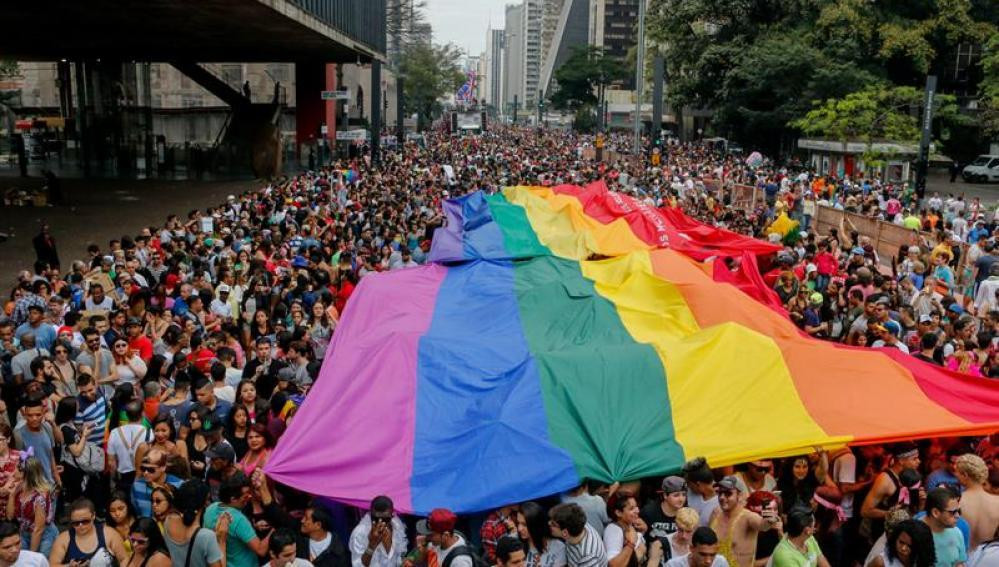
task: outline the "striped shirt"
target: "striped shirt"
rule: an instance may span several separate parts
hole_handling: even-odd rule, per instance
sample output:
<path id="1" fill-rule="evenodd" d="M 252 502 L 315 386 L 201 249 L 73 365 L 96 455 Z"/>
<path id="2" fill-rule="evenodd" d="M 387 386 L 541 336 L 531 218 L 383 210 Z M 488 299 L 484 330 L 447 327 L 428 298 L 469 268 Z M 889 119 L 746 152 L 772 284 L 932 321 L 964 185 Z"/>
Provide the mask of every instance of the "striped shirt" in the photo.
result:
<path id="1" fill-rule="evenodd" d="M 566 542 L 566 556 L 568 567 L 607 567 L 608 561 L 605 547 L 601 538 L 594 528 L 587 523 L 581 541 L 577 543 Z"/>
<path id="2" fill-rule="evenodd" d="M 78 397 L 79 409 L 74 419 L 74 423 L 78 428 L 82 428 L 83 424 L 88 422 L 93 427 L 86 441 L 102 446 L 104 443 L 109 411 L 106 397 L 102 393 L 98 393 L 96 400 L 92 403 L 82 397 Z"/>

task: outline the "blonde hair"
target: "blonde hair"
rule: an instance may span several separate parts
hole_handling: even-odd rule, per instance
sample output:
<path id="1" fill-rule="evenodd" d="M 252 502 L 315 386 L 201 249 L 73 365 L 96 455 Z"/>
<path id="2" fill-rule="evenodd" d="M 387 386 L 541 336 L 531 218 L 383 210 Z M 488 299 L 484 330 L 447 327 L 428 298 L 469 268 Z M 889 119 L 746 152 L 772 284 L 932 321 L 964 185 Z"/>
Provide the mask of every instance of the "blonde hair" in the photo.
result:
<path id="1" fill-rule="evenodd" d="M 689 507 L 685 507 L 678 510 L 676 514 L 675 521 L 678 527 L 688 531 L 693 531 L 699 526 L 699 513 L 694 509 Z"/>
<path id="2" fill-rule="evenodd" d="M 955 466 L 956 470 L 960 472 L 977 484 L 984 484 L 988 478 L 989 472 L 985 461 L 980 457 L 971 453 L 959 456 L 956 461 Z"/>
<path id="3" fill-rule="evenodd" d="M 33 490 L 42 493 L 48 493 L 52 491 L 52 487 L 45 475 L 45 471 L 39 459 L 31 456 L 24 464 L 24 487 L 29 491 Z"/>

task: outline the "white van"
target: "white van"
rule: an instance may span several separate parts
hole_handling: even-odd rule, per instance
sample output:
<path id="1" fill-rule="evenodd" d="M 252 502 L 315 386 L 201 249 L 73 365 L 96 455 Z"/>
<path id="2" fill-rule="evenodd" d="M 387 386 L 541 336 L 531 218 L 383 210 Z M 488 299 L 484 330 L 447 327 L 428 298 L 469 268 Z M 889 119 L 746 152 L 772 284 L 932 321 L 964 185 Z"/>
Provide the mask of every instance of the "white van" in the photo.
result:
<path id="1" fill-rule="evenodd" d="M 980 155 L 973 162 L 965 167 L 962 172 L 962 177 L 966 182 L 979 183 L 986 183 L 992 181 L 999 181 L 999 155 Z"/>

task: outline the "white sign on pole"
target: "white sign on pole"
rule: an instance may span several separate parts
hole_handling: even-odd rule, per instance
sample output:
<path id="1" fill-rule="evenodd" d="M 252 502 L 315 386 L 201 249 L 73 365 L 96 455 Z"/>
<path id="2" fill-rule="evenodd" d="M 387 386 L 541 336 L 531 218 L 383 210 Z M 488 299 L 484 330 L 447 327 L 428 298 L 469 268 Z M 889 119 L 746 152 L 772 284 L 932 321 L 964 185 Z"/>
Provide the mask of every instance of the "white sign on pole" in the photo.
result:
<path id="1" fill-rule="evenodd" d="M 349 90 L 335 90 L 333 91 L 321 91 L 321 96 L 322 100 L 350 100 L 350 94 Z"/>
<path id="2" fill-rule="evenodd" d="M 339 141 L 363 141 L 367 139 L 369 131 L 361 129 L 354 130 L 336 130 L 336 139 Z"/>

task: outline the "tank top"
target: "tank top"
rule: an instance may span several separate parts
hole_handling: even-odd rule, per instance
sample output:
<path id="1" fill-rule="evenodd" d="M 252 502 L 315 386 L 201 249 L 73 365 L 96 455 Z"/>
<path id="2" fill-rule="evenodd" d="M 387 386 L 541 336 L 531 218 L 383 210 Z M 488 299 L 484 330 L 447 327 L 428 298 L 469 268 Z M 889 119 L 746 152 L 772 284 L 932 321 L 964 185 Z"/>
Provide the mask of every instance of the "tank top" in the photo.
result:
<path id="1" fill-rule="evenodd" d="M 75 528 L 69 527 L 69 541 L 63 563 L 69 563 L 72 561 L 87 561 L 93 558 L 97 553 L 106 548 L 105 534 L 103 530 L 105 526 L 101 523 L 95 521 L 94 526 L 97 537 L 97 545 L 93 552 L 87 553 L 83 552 L 78 546 L 76 542 L 76 537 Z"/>
<path id="2" fill-rule="evenodd" d="M 733 528 L 738 521 L 747 511 L 744 507 L 729 524 L 728 532 L 723 539 L 718 528 L 719 521 L 721 517 L 720 512 L 710 523 L 710 527 L 718 536 L 718 555 L 724 557 L 730 565 L 735 566 L 739 565 L 734 556 L 732 548 L 733 540 L 732 536 Z"/>

